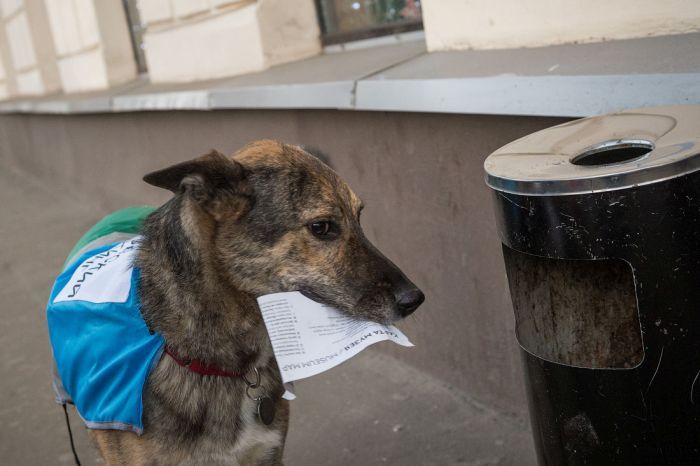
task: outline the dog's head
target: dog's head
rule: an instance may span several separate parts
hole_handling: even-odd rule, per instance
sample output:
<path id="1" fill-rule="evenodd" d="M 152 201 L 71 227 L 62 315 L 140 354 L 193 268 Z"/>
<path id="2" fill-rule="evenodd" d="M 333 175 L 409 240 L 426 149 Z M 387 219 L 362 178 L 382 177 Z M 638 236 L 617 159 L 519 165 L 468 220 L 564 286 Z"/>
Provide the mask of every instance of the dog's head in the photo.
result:
<path id="1" fill-rule="evenodd" d="M 316 301 L 331 305 L 352 316 L 387 323 L 411 314 L 425 300 L 422 292 L 389 260 L 380 253 L 365 237 L 360 225 L 361 201 L 331 168 L 301 148 L 272 141 L 258 141 L 243 148 L 229 158 L 217 152 L 146 175 L 145 182 L 173 191 L 182 200 L 181 222 L 197 251 L 235 288 L 256 295 L 288 291 L 299 291 Z"/>

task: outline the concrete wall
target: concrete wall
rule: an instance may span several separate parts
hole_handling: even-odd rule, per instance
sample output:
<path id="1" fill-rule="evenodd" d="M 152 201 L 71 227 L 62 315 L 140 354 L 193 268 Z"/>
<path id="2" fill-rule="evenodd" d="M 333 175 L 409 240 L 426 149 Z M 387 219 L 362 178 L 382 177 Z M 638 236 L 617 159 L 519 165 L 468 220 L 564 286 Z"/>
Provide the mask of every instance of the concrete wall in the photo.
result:
<path id="1" fill-rule="evenodd" d="M 4 41 L 0 40 L 0 100 L 7 99 L 14 91 L 14 77 L 7 71 L 9 63 L 10 63 L 9 52 L 7 45 Z M 2 34 L 0 34 L 1 39 Z"/>
<path id="2" fill-rule="evenodd" d="M 56 57 L 52 39 L 48 27 L 48 18 L 43 3 L 38 1 L 2 0 L 0 4 L 0 46 L 2 50 L 2 58 L 4 82 L 4 89 L 0 89 L 0 99 L 9 97 L 10 95 L 33 96 L 50 94 L 60 90 L 60 81 L 55 61 Z"/>
<path id="3" fill-rule="evenodd" d="M 274 65 L 315 55 L 320 52 L 319 28 L 313 0 L 199 0 L 195 1 L 167 0 L 138 0 L 141 18 L 146 27 L 144 41 L 150 80 L 154 82 L 187 82 L 225 77 L 263 70 Z"/>
<path id="4" fill-rule="evenodd" d="M 251 140 L 270 137 L 289 142 L 314 145 L 328 152 L 337 170 L 364 200 L 363 224 L 368 237 L 395 262 L 427 293 L 426 305 L 401 326 L 417 346 L 411 349 L 380 346 L 384 350 L 455 386 L 457 390 L 500 411 L 524 417 L 526 412 L 519 356 L 513 330 L 513 319 L 499 242 L 491 209 L 491 194 L 483 182 L 482 160 L 493 150 L 518 137 L 564 121 L 550 118 L 324 111 L 221 111 L 213 112 L 143 113 L 78 116 L 0 115 L 0 168 L 10 165 L 30 173 L 56 190 L 70 189 L 76 196 L 75 209 L 81 209 L 80 198 L 98 199 L 106 210 L 134 204 L 159 203 L 168 198 L 167 193 L 142 183 L 143 173 L 208 152 L 211 147 L 229 153 Z"/>
<path id="5" fill-rule="evenodd" d="M 126 16 L 121 2 L 112 0 L 44 0 L 47 8 L 51 32 L 57 53 L 56 61 L 60 74 L 62 88 L 65 93 L 83 92 L 109 88 L 134 79 L 136 75 L 136 69 Z"/>
<path id="6" fill-rule="evenodd" d="M 0 99 L 25 95 L 45 95 L 60 91 L 71 93 L 113 88 L 136 78 L 136 69 L 130 28 L 143 28 L 143 44 L 149 79 L 155 83 L 202 81 L 227 77 L 263 70 L 275 65 L 303 59 L 322 52 L 315 0 L 135 0 L 141 24 L 129 25 L 121 0 L 0 0 Z M 619 0 L 611 3 L 601 0 L 423 0 L 422 5 L 428 50 L 511 48 L 687 33 L 700 30 L 700 0 Z"/>
<path id="7" fill-rule="evenodd" d="M 124 8 L 119 0 L 0 0 L 0 100 L 20 96 L 40 96 L 60 92 L 71 93 L 106 89 L 135 79 L 135 61 Z"/>
<path id="8" fill-rule="evenodd" d="M 529 47 L 566 43 L 586 42 L 691 32 L 700 30 L 700 2 L 696 0 L 555 0 L 423 0 L 422 5 L 427 44 L 430 51 L 474 48 L 481 49 Z"/>

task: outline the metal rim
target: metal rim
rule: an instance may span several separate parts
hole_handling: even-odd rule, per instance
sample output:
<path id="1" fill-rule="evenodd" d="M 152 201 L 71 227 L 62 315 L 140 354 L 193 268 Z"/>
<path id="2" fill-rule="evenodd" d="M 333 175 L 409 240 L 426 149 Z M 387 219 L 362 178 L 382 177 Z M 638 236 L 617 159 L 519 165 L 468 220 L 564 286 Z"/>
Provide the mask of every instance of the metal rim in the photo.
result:
<path id="1" fill-rule="evenodd" d="M 641 139 L 615 139 L 592 146 L 586 149 L 580 154 L 573 157 L 570 161 L 572 164 L 582 166 L 597 166 L 614 165 L 638 161 L 643 158 L 648 156 L 649 152 L 653 151 L 655 147 L 654 143 Z M 626 150 L 629 149 L 637 149 L 646 150 L 643 154 L 627 158 L 623 160 L 606 163 L 581 163 L 585 160 L 602 153 L 607 153 L 613 150 Z"/>
<path id="2" fill-rule="evenodd" d="M 652 184 L 687 175 L 700 169 L 700 127 L 697 123 L 700 113 L 700 105 L 649 108 L 572 121 L 536 132 L 505 145 L 490 155 L 484 163 L 486 185 L 497 191 L 514 194 L 536 196 L 576 195 L 625 189 Z"/>
<path id="3" fill-rule="evenodd" d="M 652 184 L 687 175 L 696 171 L 700 170 L 700 150 L 693 142 L 666 147 L 670 151 L 667 156 L 672 157 L 694 149 L 693 154 L 687 157 L 665 165 L 652 166 L 642 169 L 623 173 L 593 177 L 584 177 L 572 179 L 531 180 L 508 179 L 486 173 L 486 184 L 495 190 L 507 193 L 538 196 L 557 195 L 574 195 L 599 192 L 611 191 Z"/>

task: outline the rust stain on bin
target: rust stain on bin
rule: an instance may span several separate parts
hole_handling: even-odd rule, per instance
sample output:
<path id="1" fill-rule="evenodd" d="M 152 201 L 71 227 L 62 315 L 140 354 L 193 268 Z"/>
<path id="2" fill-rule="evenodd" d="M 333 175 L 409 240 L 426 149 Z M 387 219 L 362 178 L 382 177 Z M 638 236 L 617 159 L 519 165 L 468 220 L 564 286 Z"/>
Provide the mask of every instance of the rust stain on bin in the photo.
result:
<path id="1" fill-rule="evenodd" d="M 546 360 L 573 366 L 591 368 L 633 368 L 641 362 L 644 356 L 632 269 L 623 260 L 565 260 L 544 258 L 526 254 L 504 247 L 504 255 L 516 320 L 516 329 L 519 342 L 527 351 Z"/>

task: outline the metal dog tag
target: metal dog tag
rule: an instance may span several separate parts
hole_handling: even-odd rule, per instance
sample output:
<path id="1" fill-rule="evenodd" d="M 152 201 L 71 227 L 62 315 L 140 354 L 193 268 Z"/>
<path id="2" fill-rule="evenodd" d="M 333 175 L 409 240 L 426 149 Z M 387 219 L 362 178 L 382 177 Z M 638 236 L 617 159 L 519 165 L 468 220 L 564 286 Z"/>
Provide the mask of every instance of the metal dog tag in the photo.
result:
<path id="1" fill-rule="evenodd" d="M 276 408 L 275 403 L 270 397 L 264 396 L 257 399 L 257 413 L 260 420 L 264 425 L 269 425 L 273 422 L 275 415 Z"/>

